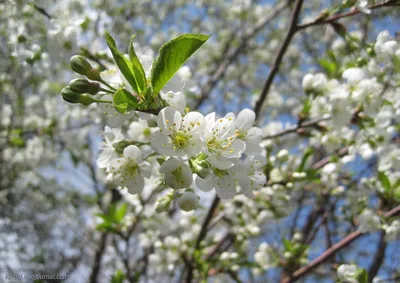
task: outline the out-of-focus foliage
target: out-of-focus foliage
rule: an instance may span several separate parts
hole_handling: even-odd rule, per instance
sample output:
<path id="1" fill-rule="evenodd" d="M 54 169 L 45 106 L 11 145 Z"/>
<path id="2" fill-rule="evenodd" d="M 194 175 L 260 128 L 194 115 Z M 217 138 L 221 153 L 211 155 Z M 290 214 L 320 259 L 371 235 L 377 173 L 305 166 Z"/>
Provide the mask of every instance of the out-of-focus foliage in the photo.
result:
<path id="1" fill-rule="evenodd" d="M 219 280 L 223 282 L 283 282 L 330 247 L 351 233 L 360 232 L 364 235 L 298 280 L 310 282 L 374 282 L 399 276 L 399 256 L 396 250 L 400 237 L 400 222 L 394 211 L 400 204 L 400 150 L 399 145 L 400 91 L 399 1 L 303 1 L 296 30 L 256 119 L 262 134 L 261 150 L 262 166 L 254 166 L 256 159 L 246 159 L 242 172 L 254 185 L 256 172 L 266 176 L 261 187 L 251 186 L 253 197 L 242 189 L 234 198 L 219 200 L 212 191 L 204 193 L 198 180 L 210 174 L 210 166 L 201 155 L 172 167 L 170 159 L 154 154 L 154 137 L 160 124 L 148 113 L 137 113 L 133 110 L 155 113 L 169 104 L 184 114 L 190 109 L 206 115 L 215 111 L 218 117 L 239 118 L 239 112 L 247 108 L 254 109 L 285 38 L 293 9 L 300 1 L 259 1 L 243 0 L 221 1 L 95 1 L 8 0 L 0 2 L 0 153 L 0 276 L 23 273 L 68 275 L 66 282 L 174 282 Z M 109 166 L 112 160 L 124 157 L 124 149 L 138 146 L 143 154 L 143 172 L 151 169 L 151 178 L 145 178 L 142 193 L 119 187 L 121 183 Z M 152 73 L 152 63 L 162 45 L 174 38 L 187 33 L 213 35 L 198 50 L 178 45 L 180 59 L 174 49 L 163 48 L 165 57 L 160 56 Z M 84 79 L 71 71 L 70 60 L 75 54 L 86 58 L 108 86 Z M 173 189 L 176 179 L 175 167 L 195 175 L 187 190 Z M 82 90 L 98 96 L 84 95 L 83 105 L 67 103 L 61 99 Z M 120 72 L 128 82 L 115 95 L 113 88 L 122 86 Z M 109 40 L 105 40 L 106 30 L 114 37 L 116 46 Z M 214 176 L 226 169 L 214 168 Z M 132 99 L 130 90 L 138 94 L 138 99 Z M 150 97 L 148 105 L 139 104 Z M 112 101 L 110 105 L 97 100 Z"/>

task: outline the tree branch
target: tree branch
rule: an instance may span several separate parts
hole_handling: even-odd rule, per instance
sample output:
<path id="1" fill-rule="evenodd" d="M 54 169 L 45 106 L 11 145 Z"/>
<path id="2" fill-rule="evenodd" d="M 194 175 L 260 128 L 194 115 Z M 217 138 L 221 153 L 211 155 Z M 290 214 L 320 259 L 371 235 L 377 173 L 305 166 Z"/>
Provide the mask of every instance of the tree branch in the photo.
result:
<path id="1" fill-rule="evenodd" d="M 207 229 L 208 225 L 212 219 L 213 216 L 216 209 L 217 208 L 220 201 L 220 198 L 216 195 L 209 209 L 206 217 L 202 225 L 201 230 L 195 244 L 195 250 L 197 250 L 200 246 L 201 242 L 205 237 L 207 233 Z M 188 268 L 186 280 L 187 283 L 191 282 L 193 278 L 193 273 L 194 267 L 192 263 Z"/>
<path id="2" fill-rule="evenodd" d="M 283 283 L 288 283 L 293 282 L 298 279 L 303 277 L 330 258 L 332 256 L 338 251 L 346 247 L 364 234 L 359 231 L 355 231 L 334 245 L 312 261 L 308 265 L 301 268 L 294 272 L 291 278 L 287 278 Z M 384 217 L 391 217 L 400 214 L 400 206 L 395 208 L 384 214 Z"/>
<path id="3" fill-rule="evenodd" d="M 353 9 L 352 11 L 332 16 L 327 18 L 319 17 L 313 21 L 308 23 L 302 24 L 298 26 L 298 30 L 302 30 L 307 28 L 311 26 L 322 25 L 331 23 L 343 18 L 345 18 L 356 15 L 361 13 L 362 12 L 356 9 Z M 367 8 L 372 10 L 384 7 L 394 6 L 398 6 L 400 4 L 395 2 L 397 1 L 395 0 L 391 0 L 381 3 L 372 5 Z"/>
<path id="4" fill-rule="evenodd" d="M 281 62 L 286 51 L 293 37 L 298 30 L 297 23 L 302 5 L 304 0 L 297 0 L 290 20 L 289 29 L 286 34 L 285 38 L 280 47 L 274 61 L 273 65 L 265 83 L 263 89 L 259 98 L 256 103 L 254 111 L 257 117 L 258 118 L 263 104 L 266 98 L 271 87 L 273 81 L 279 69 Z"/>
<path id="5" fill-rule="evenodd" d="M 318 127 L 318 124 L 321 122 L 326 121 L 332 119 L 329 117 L 323 117 L 325 118 L 321 118 L 308 121 L 301 123 L 300 124 L 284 130 L 274 134 L 264 136 L 263 139 L 265 140 L 277 138 L 291 133 L 300 132 L 302 129 L 312 127 Z"/>
<path id="6" fill-rule="evenodd" d="M 386 248 L 387 246 L 385 239 L 385 232 L 383 229 L 381 232 L 380 230 L 379 241 L 376 250 L 375 256 L 372 263 L 371 264 L 368 271 L 368 282 L 371 283 L 373 282 L 373 280 L 378 273 L 379 270 L 384 260 Z"/>
<path id="7" fill-rule="evenodd" d="M 196 103 L 194 109 L 198 109 L 204 102 L 207 99 L 211 92 L 217 84 L 219 80 L 223 78 L 229 66 L 233 63 L 240 53 L 246 46 L 249 40 L 255 36 L 259 32 L 271 21 L 277 17 L 286 7 L 288 1 L 281 1 L 271 15 L 267 17 L 257 25 L 253 29 L 243 36 L 240 43 L 237 47 L 227 54 L 229 48 L 231 43 L 231 40 L 228 40 L 226 47 L 223 49 L 223 53 L 221 55 L 225 57 L 217 67 L 211 73 L 213 75 L 202 88 L 200 96 Z M 234 32 L 230 38 L 231 39 L 236 33 Z"/>
<path id="8" fill-rule="evenodd" d="M 102 232 L 99 244 L 95 254 L 94 262 L 92 268 L 92 270 L 89 278 L 89 282 L 92 283 L 97 283 L 98 279 L 99 272 L 100 270 L 101 262 L 106 245 L 107 238 L 108 236 L 107 232 Z"/>

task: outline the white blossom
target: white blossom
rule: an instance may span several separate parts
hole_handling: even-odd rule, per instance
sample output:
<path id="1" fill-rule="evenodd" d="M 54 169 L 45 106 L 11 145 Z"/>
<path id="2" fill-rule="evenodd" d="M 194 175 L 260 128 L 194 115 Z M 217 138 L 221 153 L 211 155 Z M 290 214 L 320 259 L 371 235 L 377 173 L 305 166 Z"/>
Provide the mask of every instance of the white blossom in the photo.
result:
<path id="1" fill-rule="evenodd" d="M 157 123 L 160 128 L 160 132 L 157 132 L 153 137 L 151 142 L 154 149 L 161 154 L 169 156 L 174 156 L 181 157 L 186 155 L 190 156 L 194 156 L 198 154 L 202 151 L 204 144 L 202 137 L 202 134 L 204 130 L 205 124 L 204 116 L 198 112 L 188 112 L 183 118 L 179 111 L 171 107 L 166 107 L 159 112 L 157 119 Z"/>
<path id="2" fill-rule="evenodd" d="M 149 162 L 143 160 L 141 150 L 137 146 L 131 145 L 124 149 L 123 156 L 112 161 L 110 167 L 110 171 L 113 175 L 113 176 L 121 187 L 127 187 L 128 191 L 133 194 L 139 193 L 143 190 L 144 186 L 144 178 L 150 178 L 151 174 L 151 166 Z"/>

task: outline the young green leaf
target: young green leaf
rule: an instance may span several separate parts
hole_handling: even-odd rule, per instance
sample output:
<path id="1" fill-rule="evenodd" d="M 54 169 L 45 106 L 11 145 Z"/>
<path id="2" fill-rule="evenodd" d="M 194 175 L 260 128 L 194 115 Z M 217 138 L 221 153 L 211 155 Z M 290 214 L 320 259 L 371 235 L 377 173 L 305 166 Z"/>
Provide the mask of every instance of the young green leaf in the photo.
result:
<path id="1" fill-rule="evenodd" d="M 125 215 L 127 210 L 127 204 L 125 203 L 123 203 L 116 211 L 114 215 L 114 217 L 116 221 L 116 222 L 120 223 Z"/>
<path id="2" fill-rule="evenodd" d="M 116 110 L 122 114 L 125 114 L 129 112 L 138 108 L 138 103 L 137 98 L 125 89 L 120 89 L 114 94 L 113 99 L 113 104 Z"/>
<path id="3" fill-rule="evenodd" d="M 284 237 L 283 242 L 284 246 L 286 251 L 292 252 L 293 248 L 293 246 L 290 240 L 289 240 L 285 238 Z"/>
<path id="4" fill-rule="evenodd" d="M 133 66 L 130 60 L 129 60 L 117 49 L 115 40 L 112 37 L 107 31 L 106 34 L 106 40 L 107 44 L 111 51 L 114 59 L 120 71 L 136 93 L 142 93 L 143 89 L 141 89 L 139 84 L 137 83 Z"/>
<path id="5" fill-rule="evenodd" d="M 195 34 L 184 34 L 168 42 L 162 46 L 156 59 L 154 60 L 151 73 L 151 83 L 155 94 L 157 94 L 173 76 L 192 54 L 206 42 L 211 35 Z"/>
<path id="6" fill-rule="evenodd" d="M 362 268 L 358 268 L 356 272 L 355 277 L 358 283 L 367 283 L 368 281 L 368 274 L 366 270 Z"/>
<path id="7" fill-rule="evenodd" d="M 142 65 L 135 52 L 133 45 L 133 40 L 135 36 L 132 36 L 129 46 L 129 55 L 131 63 L 132 63 L 134 74 L 135 79 L 138 86 L 141 91 L 140 93 L 144 93 L 146 90 L 147 86 L 147 82 L 145 72 Z"/>
<path id="8" fill-rule="evenodd" d="M 385 173 L 380 171 L 379 173 L 378 171 L 378 178 L 382 186 L 385 190 L 385 192 L 390 192 L 390 190 L 391 186 L 390 181 L 386 175 Z"/>
<path id="9" fill-rule="evenodd" d="M 319 62 L 322 68 L 327 72 L 330 77 L 334 77 L 337 71 L 337 66 L 335 62 L 322 58 L 324 59 L 320 59 Z"/>
<path id="10" fill-rule="evenodd" d="M 120 270 L 117 270 L 115 274 L 112 276 L 111 283 L 123 283 L 125 278 L 125 277 L 124 273 Z"/>

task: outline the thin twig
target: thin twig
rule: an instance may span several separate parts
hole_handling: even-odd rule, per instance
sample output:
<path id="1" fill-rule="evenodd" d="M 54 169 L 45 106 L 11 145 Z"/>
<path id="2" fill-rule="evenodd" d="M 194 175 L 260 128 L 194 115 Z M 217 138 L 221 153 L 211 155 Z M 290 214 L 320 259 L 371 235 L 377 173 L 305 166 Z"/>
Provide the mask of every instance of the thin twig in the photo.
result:
<path id="1" fill-rule="evenodd" d="M 272 85 L 272 83 L 279 69 L 281 62 L 286 51 L 293 37 L 297 31 L 297 23 L 300 13 L 301 8 L 304 0 L 297 0 L 291 16 L 291 19 L 289 24 L 289 28 L 283 41 L 278 51 L 271 69 L 263 88 L 260 96 L 255 105 L 254 111 L 257 117 L 259 116 L 262 106 L 267 96 Z"/>
<path id="2" fill-rule="evenodd" d="M 289 283 L 301 278 L 313 270 L 332 256 L 341 249 L 346 247 L 361 236 L 365 234 L 359 231 L 355 231 L 328 249 L 319 256 L 309 263 L 308 265 L 301 268 L 294 272 L 292 276 L 283 281 L 283 283 Z M 384 214 L 384 217 L 391 217 L 400 214 L 400 206 L 397 207 Z"/>
<path id="3" fill-rule="evenodd" d="M 198 250 L 202 241 L 205 237 L 207 233 L 207 228 L 210 222 L 211 221 L 215 211 L 217 208 L 220 201 L 220 198 L 216 195 L 209 209 L 206 217 L 202 225 L 201 230 L 196 241 L 195 248 L 195 250 Z M 186 282 L 189 283 L 192 281 L 193 275 L 193 268 L 194 270 L 193 264 L 188 267 L 187 273 Z"/>
<path id="4" fill-rule="evenodd" d="M 298 132 L 305 128 L 312 127 L 316 126 L 317 127 L 320 122 L 326 121 L 332 119 L 329 117 L 323 117 L 325 118 L 321 118 L 304 122 L 300 124 L 289 128 L 274 134 L 264 136 L 263 139 L 265 140 L 277 138 L 288 134 Z"/>
<path id="5" fill-rule="evenodd" d="M 246 46 L 251 38 L 258 34 L 265 26 L 279 15 L 286 7 L 288 1 L 282 1 L 271 14 L 262 21 L 246 34 L 242 38 L 239 45 L 237 47 L 227 54 L 229 48 L 234 35 L 237 33 L 233 32 L 231 36 L 227 42 L 222 54 L 223 59 L 219 65 L 210 73 L 214 75 L 206 82 L 206 84 L 202 87 L 200 96 L 196 103 L 194 109 L 198 109 L 204 102 L 209 96 L 211 92 L 217 84 L 224 76 L 228 68 L 235 60 L 241 52 Z"/>
<path id="6" fill-rule="evenodd" d="M 311 26 L 322 25 L 331 23 L 336 21 L 340 19 L 350 17 L 361 13 L 361 11 L 357 9 L 353 9 L 352 11 L 340 14 L 334 15 L 330 17 L 327 18 L 319 17 L 311 22 L 303 24 L 298 25 L 298 30 L 302 30 Z M 384 7 L 394 6 L 398 6 L 400 3 L 396 3 L 396 1 L 394 0 L 390 0 L 385 2 L 369 6 L 370 7 L 366 7 L 371 10 Z"/>

